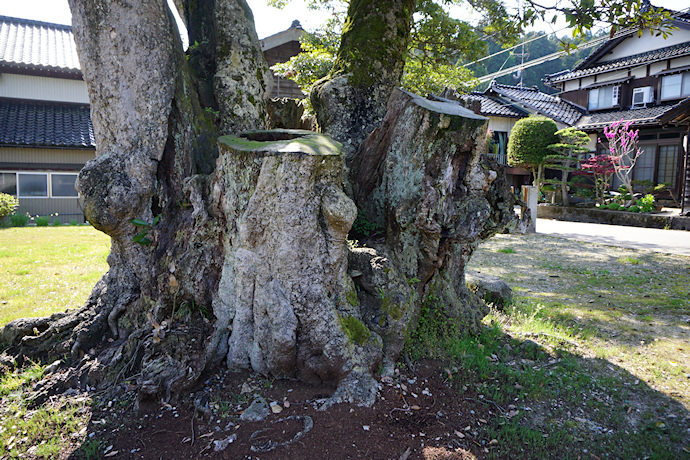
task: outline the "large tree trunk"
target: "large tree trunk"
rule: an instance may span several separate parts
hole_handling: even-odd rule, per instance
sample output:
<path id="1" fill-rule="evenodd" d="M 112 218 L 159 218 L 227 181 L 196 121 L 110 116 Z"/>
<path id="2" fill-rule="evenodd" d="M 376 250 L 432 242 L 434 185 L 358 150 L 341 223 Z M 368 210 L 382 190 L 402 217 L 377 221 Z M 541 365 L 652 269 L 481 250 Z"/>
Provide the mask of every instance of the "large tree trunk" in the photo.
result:
<path id="1" fill-rule="evenodd" d="M 412 0 L 351 0 L 335 65 L 329 76 L 316 84 L 309 96 L 317 114 L 317 121 L 321 130 L 341 142 L 348 164 L 350 157 L 369 133 L 381 123 L 386 111 L 386 105 L 393 89 L 400 83 L 407 51 L 412 16 L 416 2 Z"/>
<path id="2" fill-rule="evenodd" d="M 397 89 L 392 94 L 383 123 L 368 137 L 353 157 L 350 173 L 356 204 L 368 221 L 385 230 L 385 241 L 381 243 L 365 242 L 369 248 L 355 250 L 351 259 L 355 267 L 367 272 L 367 265 L 385 258 L 387 276 L 364 276 L 356 278 L 366 318 L 373 318 L 366 325 L 384 337 L 385 364 L 389 367 L 401 351 L 406 334 L 413 328 L 422 304 L 432 297 L 440 300 L 445 316 L 464 330 L 476 332 L 487 311 L 486 305 L 469 291 L 465 285 L 464 268 L 477 244 L 509 225 L 514 218 L 514 201 L 501 166 L 484 155 L 487 118 L 476 115 L 454 101 L 438 98 L 431 100 Z M 381 291 L 392 303 L 374 301 Z"/>
<path id="3" fill-rule="evenodd" d="M 356 19 L 345 33 L 342 52 L 377 48 L 373 56 L 339 63 L 341 73 L 317 91 L 339 107 L 321 106 L 322 122 L 348 144 L 343 148 L 327 136 L 301 131 L 251 131 L 226 137 L 217 135 L 265 125 L 266 68 L 245 1 L 180 2 L 191 35 L 203 41 L 187 61 L 165 0 L 129 2 L 70 0 L 79 54 L 89 88 L 98 155 L 80 173 L 78 183 L 88 221 L 113 238 L 108 271 L 81 309 L 47 318 L 12 322 L 0 331 L 0 338 L 15 355 L 49 359 L 67 354 L 72 356 L 42 389 L 44 395 L 77 384 L 107 389 L 127 378 L 137 383 L 140 395 L 170 396 L 195 386 L 202 374 L 224 362 L 232 369 L 249 368 L 266 375 L 297 377 L 306 381 L 335 383 L 339 387 L 325 406 L 342 401 L 373 404 L 377 386 L 373 374 L 382 362 L 389 373 L 418 317 L 422 303 L 432 297 L 441 301 L 443 315 L 465 329 L 476 330 L 486 308 L 464 285 L 464 267 L 476 243 L 505 227 L 512 215 L 512 200 L 499 165 L 482 157 L 486 121 L 451 101 L 433 101 L 395 90 L 382 124 L 357 148 L 383 116 L 385 104 L 399 79 L 413 1 L 352 1 L 350 16 Z M 345 240 L 359 209 L 386 231 L 384 238 L 350 250 Z M 349 179 L 356 204 L 343 191 L 346 154 L 352 169 Z M 379 25 L 371 30 L 377 41 L 356 34 L 357 28 Z M 344 82 L 344 92 L 336 91 L 338 77 Z"/>

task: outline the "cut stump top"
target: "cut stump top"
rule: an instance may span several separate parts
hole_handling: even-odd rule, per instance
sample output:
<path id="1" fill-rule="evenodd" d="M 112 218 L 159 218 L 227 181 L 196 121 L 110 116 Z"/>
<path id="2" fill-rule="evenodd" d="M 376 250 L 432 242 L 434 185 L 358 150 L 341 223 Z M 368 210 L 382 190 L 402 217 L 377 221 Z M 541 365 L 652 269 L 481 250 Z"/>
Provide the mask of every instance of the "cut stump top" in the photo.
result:
<path id="1" fill-rule="evenodd" d="M 260 152 L 266 154 L 299 154 L 315 156 L 339 156 L 343 145 L 326 135 L 306 130 L 282 129 L 273 130 L 262 130 L 248 131 L 233 135 L 222 136 L 217 140 L 220 145 L 235 151 L 246 152 Z"/>

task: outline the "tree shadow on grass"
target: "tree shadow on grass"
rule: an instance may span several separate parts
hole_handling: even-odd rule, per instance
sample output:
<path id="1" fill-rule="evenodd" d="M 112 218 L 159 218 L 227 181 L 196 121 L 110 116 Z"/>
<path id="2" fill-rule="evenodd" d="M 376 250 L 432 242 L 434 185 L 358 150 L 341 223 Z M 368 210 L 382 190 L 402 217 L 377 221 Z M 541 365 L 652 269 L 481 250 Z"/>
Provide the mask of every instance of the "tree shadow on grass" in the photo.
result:
<path id="1" fill-rule="evenodd" d="M 490 240 L 476 252 L 470 264 L 471 268 L 501 277 L 517 292 L 517 300 L 509 314 L 516 323 L 532 323 L 520 328 L 543 334 L 563 336 L 591 347 L 599 347 L 597 353 L 604 357 L 617 353 L 635 354 L 643 358 L 655 355 L 656 373 L 669 373 L 676 377 L 690 374 L 690 355 L 685 344 L 690 337 L 690 259 L 682 256 L 671 256 L 644 251 L 606 247 L 539 235 L 508 235 Z M 514 253 L 502 252 L 508 246 Z"/>
<path id="2" fill-rule="evenodd" d="M 688 458 L 690 454 L 690 412 L 678 401 L 654 389 L 624 369 L 607 360 L 583 357 L 566 349 L 568 344 L 540 344 L 530 339 L 517 339 L 495 328 L 488 328 L 476 339 L 465 339 L 463 346 L 457 348 L 455 380 L 460 388 L 477 389 L 483 402 L 492 405 L 499 411 L 486 430 L 486 439 L 499 441 L 489 451 L 491 458 L 597 458 L 631 459 L 638 458 Z"/>

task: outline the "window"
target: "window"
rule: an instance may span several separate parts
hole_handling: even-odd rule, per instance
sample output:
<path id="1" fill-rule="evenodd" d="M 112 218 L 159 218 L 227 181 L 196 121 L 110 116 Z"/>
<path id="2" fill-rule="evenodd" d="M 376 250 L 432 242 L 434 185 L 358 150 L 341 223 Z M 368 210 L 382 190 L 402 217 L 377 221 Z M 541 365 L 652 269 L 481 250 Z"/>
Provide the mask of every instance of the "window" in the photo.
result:
<path id="1" fill-rule="evenodd" d="M 656 145 L 645 145 L 640 147 L 642 153 L 638 158 L 634 167 L 633 176 L 635 180 L 647 180 L 653 183 L 654 181 L 654 170 L 656 150 Z"/>
<path id="2" fill-rule="evenodd" d="M 16 184 L 16 173 L 0 173 L 0 193 L 3 193 L 15 196 L 17 195 Z"/>
<path id="3" fill-rule="evenodd" d="M 30 198 L 43 197 L 48 197 L 48 175 L 44 173 L 40 174 L 32 173 L 17 173 L 18 183 L 19 197 L 26 197 Z"/>
<path id="4" fill-rule="evenodd" d="M 690 72 L 682 73 L 664 76 L 662 79 L 661 90 L 661 100 L 675 99 L 690 96 Z"/>
<path id="5" fill-rule="evenodd" d="M 496 155 L 496 158 L 499 163 L 503 165 L 507 165 L 507 145 L 508 133 L 506 132 L 494 131 L 490 142 L 489 153 Z"/>
<path id="6" fill-rule="evenodd" d="M 595 110 L 611 108 L 618 105 L 619 103 L 620 86 L 607 86 L 604 87 L 593 89 L 589 91 L 589 102 L 588 106 L 589 110 Z"/>
<path id="7" fill-rule="evenodd" d="M 663 145 L 659 147 L 658 183 L 669 183 L 671 187 L 675 187 L 676 183 L 678 156 L 678 152 L 679 150 L 678 145 Z"/>
<path id="8" fill-rule="evenodd" d="M 75 188 L 75 182 L 78 174 L 61 174 L 53 173 L 51 176 L 51 197 L 78 197 L 78 194 Z"/>

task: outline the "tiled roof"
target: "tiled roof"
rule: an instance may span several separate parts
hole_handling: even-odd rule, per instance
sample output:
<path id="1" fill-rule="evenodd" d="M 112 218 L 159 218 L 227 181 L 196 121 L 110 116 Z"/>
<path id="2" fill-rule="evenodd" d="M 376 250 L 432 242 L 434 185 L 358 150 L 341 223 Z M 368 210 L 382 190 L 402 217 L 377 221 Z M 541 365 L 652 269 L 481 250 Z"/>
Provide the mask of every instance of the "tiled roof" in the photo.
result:
<path id="1" fill-rule="evenodd" d="M 569 102 L 554 96 L 540 92 L 535 86 L 533 88 L 503 85 L 492 82 L 486 92 L 494 91 L 499 95 L 524 106 L 538 113 L 568 125 L 574 125 L 584 112 L 581 108 Z"/>
<path id="2" fill-rule="evenodd" d="M 544 78 L 549 84 L 562 81 L 615 70 L 628 67 L 651 63 L 679 56 L 690 55 L 690 42 L 686 42 L 667 47 L 642 53 L 605 62 L 596 66 L 574 70 L 570 72 L 548 75 Z"/>
<path id="3" fill-rule="evenodd" d="M 529 113 L 517 107 L 505 103 L 478 92 L 473 92 L 469 94 L 464 94 L 459 97 L 466 101 L 480 101 L 481 105 L 480 114 L 486 116 L 494 116 L 516 118 L 528 117 Z"/>
<path id="4" fill-rule="evenodd" d="M 32 70 L 48 70 L 80 75 L 81 73 L 73 34 L 70 26 L 46 23 L 30 20 L 0 16 L 0 65 L 9 66 Z"/>
<path id="5" fill-rule="evenodd" d="M 688 100 L 689 99 L 673 104 L 669 104 L 661 106 L 656 106 L 638 109 L 630 109 L 593 113 L 582 117 L 575 126 L 582 130 L 589 130 L 600 129 L 616 121 L 622 120 L 626 121 L 631 121 L 633 126 L 641 126 L 651 124 L 658 124 L 662 116 Z"/>
<path id="6" fill-rule="evenodd" d="M 13 99 L 0 99 L 0 145 L 38 146 L 84 148 L 95 148 L 95 140 L 90 115 L 90 111 L 87 105 Z"/>

